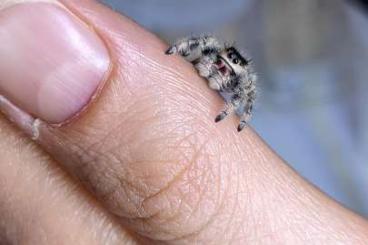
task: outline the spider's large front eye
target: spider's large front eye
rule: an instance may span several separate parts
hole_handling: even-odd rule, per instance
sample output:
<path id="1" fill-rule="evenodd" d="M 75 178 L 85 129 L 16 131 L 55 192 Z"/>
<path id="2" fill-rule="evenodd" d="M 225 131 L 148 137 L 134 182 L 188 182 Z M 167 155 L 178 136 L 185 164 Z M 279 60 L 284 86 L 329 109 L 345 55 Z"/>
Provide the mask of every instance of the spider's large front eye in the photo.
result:
<path id="1" fill-rule="evenodd" d="M 231 61 L 235 64 L 238 64 L 239 63 L 239 59 L 237 58 L 235 58 Z"/>

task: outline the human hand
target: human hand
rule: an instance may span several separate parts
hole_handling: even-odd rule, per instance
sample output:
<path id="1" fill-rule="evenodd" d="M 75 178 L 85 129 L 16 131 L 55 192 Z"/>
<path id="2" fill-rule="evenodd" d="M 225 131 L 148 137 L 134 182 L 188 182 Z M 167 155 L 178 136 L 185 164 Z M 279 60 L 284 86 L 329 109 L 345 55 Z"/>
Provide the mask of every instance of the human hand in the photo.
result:
<path id="1" fill-rule="evenodd" d="M 237 120 L 231 117 L 217 125 L 212 121 L 222 104 L 221 98 L 197 74 L 192 66 L 178 57 L 168 57 L 163 53 L 167 46 L 156 37 L 133 22 L 92 0 L 63 0 L 57 8 L 54 1 L 47 0 L 37 3 L 33 1 L 8 0 L 0 2 L 0 91 L 4 96 L 0 100 L 0 107 L 6 117 L 0 117 L 0 244 L 123 244 L 127 243 L 208 244 L 296 244 L 300 243 L 319 244 L 362 244 L 368 240 L 368 224 L 364 219 L 346 209 L 326 196 L 299 176 L 250 128 L 238 133 L 234 130 Z"/>

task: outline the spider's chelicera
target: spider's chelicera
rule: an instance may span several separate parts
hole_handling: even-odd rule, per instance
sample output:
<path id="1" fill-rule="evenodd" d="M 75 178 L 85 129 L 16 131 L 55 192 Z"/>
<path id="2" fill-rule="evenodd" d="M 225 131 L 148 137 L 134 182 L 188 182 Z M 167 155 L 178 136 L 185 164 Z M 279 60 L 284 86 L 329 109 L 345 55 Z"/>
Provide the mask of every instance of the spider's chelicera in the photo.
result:
<path id="1" fill-rule="evenodd" d="M 215 122 L 218 122 L 234 111 L 240 118 L 240 122 L 238 126 L 238 131 L 241 131 L 248 123 L 252 115 L 253 106 L 256 96 L 256 77 L 250 59 L 245 57 L 233 46 L 228 47 L 224 44 L 220 43 L 217 39 L 212 36 L 203 36 L 201 37 L 191 37 L 180 40 L 170 47 L 165 53 L 169 55 L 174 54 L 179 54 L 194 65 L 200 75 L 208 80 L 209 87 L 219 92 L 225 100 L 225 106 L 219 115 L 215 118 Z"/>

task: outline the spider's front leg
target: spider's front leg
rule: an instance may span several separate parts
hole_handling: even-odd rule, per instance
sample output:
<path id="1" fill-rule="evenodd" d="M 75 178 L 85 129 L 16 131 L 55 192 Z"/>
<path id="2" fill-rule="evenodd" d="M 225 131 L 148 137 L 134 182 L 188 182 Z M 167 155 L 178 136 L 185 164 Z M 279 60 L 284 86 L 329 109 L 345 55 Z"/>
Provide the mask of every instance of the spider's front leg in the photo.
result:
<path id="1" fill-rule="evenodd" d="M 197 70 L 199 75 L 207 79 L 211 77 L 215 72 L 215 68 L 213 64 L 214 62 L 214 60 L 209 56 L 204 56 L 200 58 L 199 58 L 197 62 L 194 65 L 195 69 Z"/>
<path id="2" fill-rule="evenodd" d="M 218 70 L 214 64 L 216 61 L 216 57 L 212 56 L 204 56 L 200 58 L 199 58 L 197 62 L 195 62 L 194 66 L 200 76 L 206 78 L 208 82 L 209 87 L 214 90 L 219 91 L 221 90 L 222 85 L 224 82 L 222 77 L 219 73 Z"/>
<path id="3" fill-rule="evenodd" d="M 248 93 L 248 97 L 242 105 L 243 108 L 245 108 L 241 116 L 240 117 L 240 122 L 237 129 L 238 131 L 239 132 L 243 130 L 246 127 L 252 116 L 253 105 L 255 101 L 255 90 L 253 90 Z"/>
<path id="4" fill-rule="evenodd" d="M 226 102 L 225 107 L 221 112 L 221 113 L 216 116 L 215 121 L 216 123 L 221 121 L 222 120 L 227 116 L 234 111 L 234 107 L 231 102 Z"/>
<path id="5" fill-rule="evenodd" d="M 223 45 L 221 45 L 217 39 L 211 36 L 203 36 L 201 37 L 191 37 L 182 39 L 177 42 L 173 45 L 169 47 L 165 53 L 168 55 L 178 54 L 184 57 L 187 61 L 192 62 L 199 59 L 200 57 L 215 54 L 217 55 L 223 49 Z"/>
<path id="6" fill-rule="evenodd" d="M 216 123 L 221 121 L 222 120 L 230 114 L 233 113 L 238 103 L 238 101 L 233 99 L 229 100 L 231 101 L 227 101 L 226 100 L 225 105 L 224 109 L 221 112 L 221 113 L 216 116 L 215 121 Z"/>

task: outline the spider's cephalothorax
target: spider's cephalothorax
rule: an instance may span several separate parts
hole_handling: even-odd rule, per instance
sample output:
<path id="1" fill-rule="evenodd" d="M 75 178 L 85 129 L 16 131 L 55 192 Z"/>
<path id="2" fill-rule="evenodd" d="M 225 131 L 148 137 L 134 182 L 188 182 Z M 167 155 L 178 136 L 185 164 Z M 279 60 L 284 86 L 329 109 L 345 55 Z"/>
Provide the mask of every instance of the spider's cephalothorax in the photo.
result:
<path id="1" fill-rule="evenodd" d="M 170 47 L 165 54 L 179 54 L 192 63 L 198 71 L 199 75 L 207 79 L 210 88 L 219 91 L 225 101 L 225 106 L 219 115 L 215 118 L 215 122 L 219 122 L 231 113 L 235 111 L 240 117 L 240 123 L 237 130 L 240 131 L 246 126 L 250 119 L 252 114 L 253 105 L 256 95 L 256 76 L 251 65 L 251 60 L 242 56 L 234 47 L 227 47 L 212 36 L 204 36 L 200 37 L 191 37 L 180 40 Z"/>

